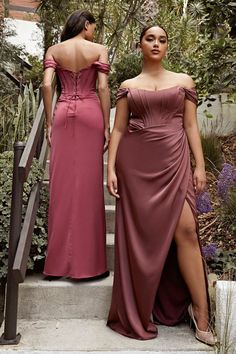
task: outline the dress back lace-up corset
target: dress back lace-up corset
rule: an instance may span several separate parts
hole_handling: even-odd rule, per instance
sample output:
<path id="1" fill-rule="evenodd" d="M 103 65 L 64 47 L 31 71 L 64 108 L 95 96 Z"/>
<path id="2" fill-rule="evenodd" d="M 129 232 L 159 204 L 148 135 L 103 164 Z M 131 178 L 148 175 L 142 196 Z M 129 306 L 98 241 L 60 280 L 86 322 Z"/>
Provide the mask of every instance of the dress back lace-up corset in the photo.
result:
<path id="1" fill-rule="evenodd" d="M 61 84 L 61 92 L 54 110 L 52 130 L 50 160 L 50 193 L 49 216 L 48 245 L 44 271 L 44 275 L 59 276 L 65 276 L 78 279 L 96 276 L 103 273 L 107 270 L 105 248 L 106 243 L 105 232 L 105 216 L 103 186 L 103 156 L 104 134 L 104 122 L 99 98 L 96 93 L 96 83 L 98 71 L 108 74 L 109 70 L 108 64 L 97 61 L 77 72 L 61 67 L 55 60 L 44 60 L 44 68 L 54 67 Z"/>

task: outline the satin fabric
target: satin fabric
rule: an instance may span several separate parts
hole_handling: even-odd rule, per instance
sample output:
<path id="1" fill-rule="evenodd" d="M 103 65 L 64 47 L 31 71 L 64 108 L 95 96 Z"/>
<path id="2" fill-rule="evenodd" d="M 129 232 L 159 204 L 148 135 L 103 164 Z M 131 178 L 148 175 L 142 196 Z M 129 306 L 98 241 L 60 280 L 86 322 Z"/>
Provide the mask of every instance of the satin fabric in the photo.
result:
<path id="1" fill-rule="evenodd" d="M 107 270 L 105 248 L 106 244 L 105 231 L 105 216 L 103 182 L 103 156 L 104 134 L 104 122 L 100 102 L 96 94 L 96 80 L 99 71 L 108 74 L 110 65 L 97 61 L 76 73 L 61 66 L 53 60 L 44 60 L 44 68 L 54 67 L 61 83 L 61 94 L 57 102 L 54 112 L 52 131 L 50 161 L 50 191 L 48 244 L 44 270 L 44 275 L 59 276 L 64 276 L 78 279 L 95 276 L 103 273 Z"/>
<path id="2" fill-rule="evenodd" d="M 126 336 L 138 339 L 150 339 L 157 336 L 157 323 L 168 325 L 174 325 L 185 319 L 187 307 L 190 302 L 190 296 L 178 266 L 176 252 L 176 247 L 173 239 L 175 231 L 185 200 L 189 204 L 197 224 L 192 172 L 190 166 L 190 153 L 186 134 L 183 125 L 183 120 L 185 100 L 189 100 L 196 104 L 197 100 L 196 90 L 178 86 L 156 91 L 151 91 L 139 89 L 119 89 L 117 99 L 127 98 L 130 114 L 129 124 L 119 144 L 116 161 L 116 170 L 118 181 L 118 190 L 120 197 L 116 203 L 115 258 L 115 271 L 111 306 L 107 324 L 114 330 Z"/>

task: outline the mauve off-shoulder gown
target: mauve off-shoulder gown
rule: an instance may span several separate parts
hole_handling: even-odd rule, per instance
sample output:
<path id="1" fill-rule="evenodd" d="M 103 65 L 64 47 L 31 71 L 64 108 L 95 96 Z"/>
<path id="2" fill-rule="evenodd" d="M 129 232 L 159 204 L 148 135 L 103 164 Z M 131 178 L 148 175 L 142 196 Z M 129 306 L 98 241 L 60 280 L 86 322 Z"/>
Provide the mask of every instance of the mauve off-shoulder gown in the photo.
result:
<path id="1" fill-rule="evenodd" d="M 103 156 L 104 134 L 104 121 L 99 99 L 96 94 L 96 82 L 98 71 L 108 74 L 110 65 L 97 61 L 76 73 L 60 66 L 53 60 L 44 60 L 45 68 L 54 67 L 61 83 L 61 92 L 54 111 L 52 130 L 50 161 L 50 188 L 48 244 L 44 270 L 44 275 L 59 276 L 65 276 L 78 279 L 96 276 L 103 273 L 107 270 L 105 249 L 105 215 L 103 185 Z"/>
<path id="2" fill-rule="evenodd" d="M 196 220 L 195 196 L 190 161 L 190 153 L 186 134 L 183 125 L 184 104 L 186 99 L 197 103 L 196 90 L 177 86 L 157 91 L 151 91 L 139 89 L 119 89 L 117 99 L 127 96 L 130 115 L 128 127 L 121 140 L 117 151 L 116 168 L 120 198 L 116 203 L 115 258 L 115 268 L 112 301 L 107 324 L 114 330 L 126 336 L 138 339 L 150 339 L 157 336 L 157 328 L 155 324 L 174 325 L 185 319 L 187 306 L 190 302 L 190 296 L 178 266 L 175 244 L 173 240 L 175 231 L 185 200 L 189 205 Z"/>

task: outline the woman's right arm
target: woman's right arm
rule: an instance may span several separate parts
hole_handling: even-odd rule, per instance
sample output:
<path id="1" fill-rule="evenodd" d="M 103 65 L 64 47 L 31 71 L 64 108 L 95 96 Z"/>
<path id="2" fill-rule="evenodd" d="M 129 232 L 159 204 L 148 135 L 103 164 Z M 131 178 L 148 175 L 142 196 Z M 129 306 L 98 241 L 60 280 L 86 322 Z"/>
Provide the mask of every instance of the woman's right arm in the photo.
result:
<path id="1" fill-rule="evenodd" d="M 51 145 L 51 137 L 52 117 L 52 81 L 55 70 L 54 68 L 50 67 L 45 69 L 44 74 L 42 89 L 42 94 L 44 105 L 46 125 L 46 135 L 48 142 L 49 145 Z M 51 52 L 50 48 L 49 48 L 45 56 L 46 61 L 47 60 L 54 60 Z"/>
<path id="2" fill-rule="evenodd" d="M 107 186 L 110 193 L 112 196 L 119 198 L 118 189 L 117 178 L 115 169 L 115 165 L 117 150 L 121 139 L 124 133 L 127 128 L 129 115 L 129 110 L 128 106 L 127 97 L 124 97 L 117 100 L 116 109 L 115 121 L 110 140 L 108 152 L 108 161 Z"/>

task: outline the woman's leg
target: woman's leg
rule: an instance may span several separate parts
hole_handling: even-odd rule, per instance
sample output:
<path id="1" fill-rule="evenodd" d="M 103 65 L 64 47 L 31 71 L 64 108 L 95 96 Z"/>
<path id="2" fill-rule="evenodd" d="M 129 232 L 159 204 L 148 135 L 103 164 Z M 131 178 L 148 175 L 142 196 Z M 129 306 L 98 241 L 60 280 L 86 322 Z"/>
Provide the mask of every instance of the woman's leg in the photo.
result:
<path id="1" fill-rule="evenodd" d="M 206 286 L 203 264 L 196 229 L 196 225 L 192 211 L 186 200 L 175 232 L 175 240 L 177 247 L 177 254 L 180 270 L 189 290 L 191 296 L 193 307 L 194 315 L 197 321 L 198 328 L 203 331 L 207 330 L 209 321 L 208 316 L 208 306 Z"/>

